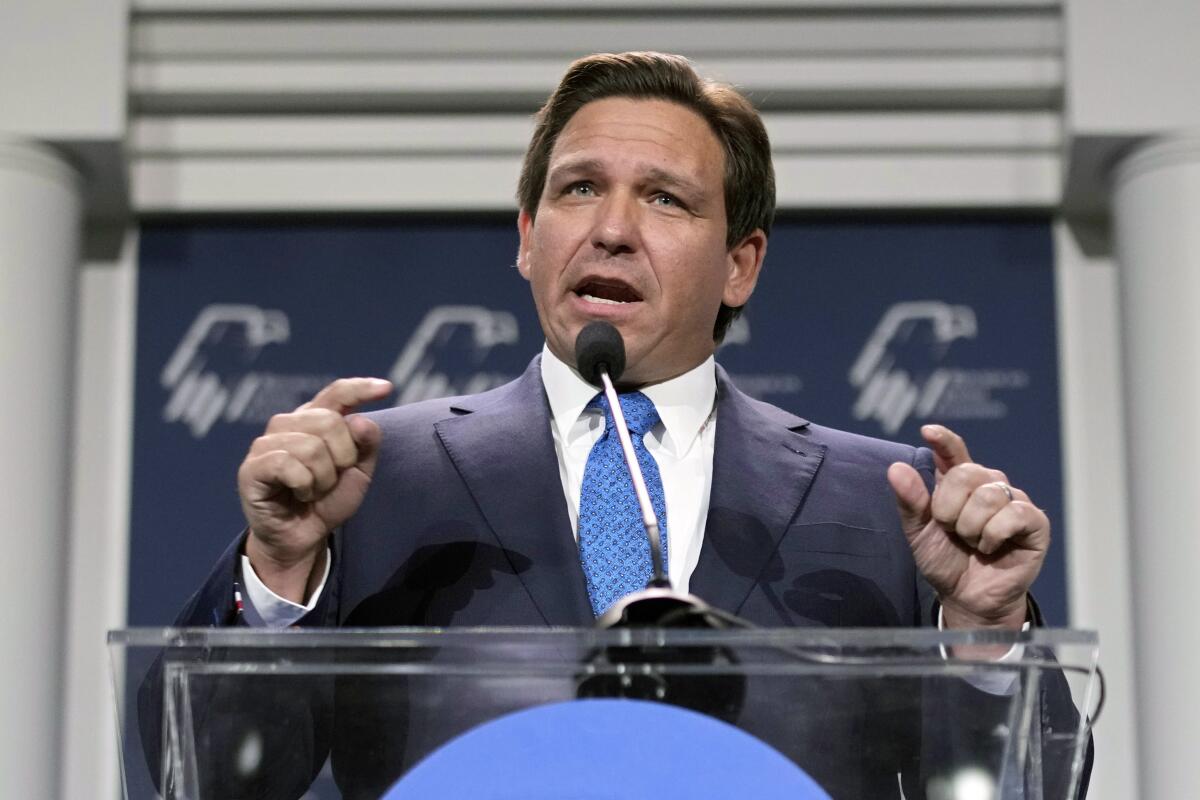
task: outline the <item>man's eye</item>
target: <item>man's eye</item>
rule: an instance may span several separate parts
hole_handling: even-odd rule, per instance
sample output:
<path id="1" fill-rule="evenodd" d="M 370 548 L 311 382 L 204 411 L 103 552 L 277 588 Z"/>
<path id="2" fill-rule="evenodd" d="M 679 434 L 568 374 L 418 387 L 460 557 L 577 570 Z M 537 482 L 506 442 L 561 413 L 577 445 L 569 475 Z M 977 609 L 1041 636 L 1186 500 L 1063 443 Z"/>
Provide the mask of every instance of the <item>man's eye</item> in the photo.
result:
<path id="1" fill-rule="evenodd" d="M 594 194 L 594 186 L 588 182 L 578 182 L 568 186 L 568 193 L 577 196 L 590 196 Z"/>
<path id="2" fill-rule="evenodd" d="M 682 204 L 678 199 L 671 195 L 666 193 L 660 192 L 653 196 L 652 202 L 657 205 L 664 207 L 682 207 Z"/>

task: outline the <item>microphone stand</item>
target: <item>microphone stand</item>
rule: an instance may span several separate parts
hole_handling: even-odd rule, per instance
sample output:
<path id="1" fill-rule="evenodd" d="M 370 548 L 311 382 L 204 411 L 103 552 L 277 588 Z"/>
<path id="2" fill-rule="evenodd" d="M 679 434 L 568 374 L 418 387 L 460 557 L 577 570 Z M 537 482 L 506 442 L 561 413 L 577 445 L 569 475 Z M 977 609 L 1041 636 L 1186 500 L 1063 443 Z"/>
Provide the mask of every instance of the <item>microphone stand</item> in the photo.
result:
<path id="1" fill-rule="evenodd" d="M 605 394 L 612 412 L 625 460 L 630 473 L 649 542 L 652 562 L 652 576 L 647 586 L 652 587 L 670 588 L 671 584 L 664 571 L 661 547 L 661 538 L 658 520 L 648 493 L 642 471 L 633 448 L 632 441 L 619 399 L 606 365 L 601 365 L 599 372 Z"/>

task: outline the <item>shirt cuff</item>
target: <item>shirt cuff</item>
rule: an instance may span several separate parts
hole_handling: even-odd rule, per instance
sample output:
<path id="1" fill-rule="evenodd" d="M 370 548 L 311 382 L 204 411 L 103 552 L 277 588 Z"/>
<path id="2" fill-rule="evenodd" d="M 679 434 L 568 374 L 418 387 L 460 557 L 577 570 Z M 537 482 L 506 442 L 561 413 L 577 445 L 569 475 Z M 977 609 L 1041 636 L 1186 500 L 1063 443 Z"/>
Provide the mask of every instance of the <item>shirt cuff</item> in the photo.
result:
<path id="1" fill-rule="evenodd" d="M 1012 694 L 1015 689 L 1018 676 L 1017 672 L 1001 671 L 997 670 L 971 674 L 963 678 L 980 691 L 999 696 Z M 1024 657 L 1024 644 L 1016 643 L 1002 656 L 993 660 L 993 663 L 1017 663 Z M 943 610 L 939 603 L 937 625 L 939 631 L 944 631 Z M 948 653 L 943 645 L 938 645 L 943 659 L 949 659 Z M 1022 626 L 1022 633 L 1031 629 L 1031 623 L 1028 619 Z"/>
<path id="2" fill-rule="evenodd" d="M 322 594 L 330 572 L 333 554 L 327 554 L 324 572 L 319 585 L 305 605 L 297 604 L 279 596 L 270 590 L 260 579 L 255 572 L 247 555 L 241 555 L 241 569 L 245 592 L 243 618 L 250 627 L 285 628 L 295 623 L 316 606 Z"/>

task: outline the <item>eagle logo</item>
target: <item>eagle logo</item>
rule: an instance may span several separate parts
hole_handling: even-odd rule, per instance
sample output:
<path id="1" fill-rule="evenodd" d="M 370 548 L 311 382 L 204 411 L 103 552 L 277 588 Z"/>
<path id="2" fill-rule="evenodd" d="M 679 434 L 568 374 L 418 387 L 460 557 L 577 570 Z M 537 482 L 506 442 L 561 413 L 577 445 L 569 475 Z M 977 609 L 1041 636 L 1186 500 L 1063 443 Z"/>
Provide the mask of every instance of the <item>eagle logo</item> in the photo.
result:
<path id="1" fill-rule="evenodd" d="M 518 321 L 512 313 L 478 306 L 447 305 L 432 308 L 418 325 L 394 363 L 388 376 L 396 388 L 396 404 L 400 405 L 439 397 L 479 393 L 503 384 L 512 379 L 512 375 L 488 369 L 488 357 L 497 346 L 517 344 L 519 336 Z"/>
<path id="2" fill-rule="evenodd" d="M 166 421 L 184 423 L 196 438 L 202 438 L 223 415 L 230 420 L 238 419 L 258 391 L 262 377 L 250 369 L 267 345 L 285 343 L 291 334 L 288 317 L 281 311 L 240 304 L 214 304 L 203 308 L 185 334 L 161 372 L 160 383 L 170 394 L 162 415 Z"/>
<path id="3" fill-rule="evenodd" d="M 875 419 L 887 435 L 895 434 L 910 416 L 928 417 L 938 406 L 958 371 L 945 368 L 942 364 L 952 344 L 959 339 L 976 337 L 977 332 L 976 313 L 968 306 L 928 300 L 897 303 L 886 311 L 850 369 L 849 381 L 859 392 L 851 413 L 858 420 Z"/>

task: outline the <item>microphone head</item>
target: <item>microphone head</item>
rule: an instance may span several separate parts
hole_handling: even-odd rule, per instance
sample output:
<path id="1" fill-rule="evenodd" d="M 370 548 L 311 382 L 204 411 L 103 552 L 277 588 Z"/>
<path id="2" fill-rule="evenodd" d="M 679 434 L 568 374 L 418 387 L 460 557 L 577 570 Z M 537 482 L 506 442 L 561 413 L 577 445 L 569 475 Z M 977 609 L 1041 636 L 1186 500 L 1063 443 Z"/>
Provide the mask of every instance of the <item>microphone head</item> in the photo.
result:
<path id="1" fill-rule="evenodd" d="M 600 375 L 601 364 L 606 368 L 611 380 L 615 383 L 623 372 L 625 365 L 625 350 L 622 337 L 616 327 L 609 322 L 595 321 L 586 325 L 577 336 L 575 350 L 578 371 L 584 379 L 597 386 L 602 386 Z"/>

